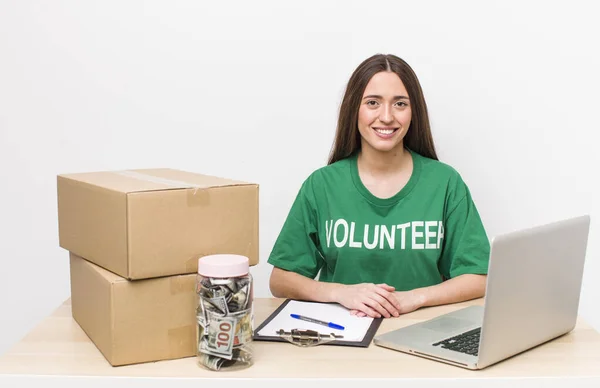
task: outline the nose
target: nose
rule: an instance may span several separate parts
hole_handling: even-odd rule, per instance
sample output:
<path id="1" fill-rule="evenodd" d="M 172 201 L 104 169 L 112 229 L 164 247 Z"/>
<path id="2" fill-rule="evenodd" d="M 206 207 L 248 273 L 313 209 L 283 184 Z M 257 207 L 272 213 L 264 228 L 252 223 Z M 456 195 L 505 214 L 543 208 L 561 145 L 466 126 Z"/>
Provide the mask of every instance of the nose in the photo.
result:
<path id="1" fill-rule="evenodd" d="M 391 109 L 387 104 L 383 104 L 381 112 L 379 116 L 379 120 L 383 123 L 389 123 L 394 120 L 391 113 Z"/>

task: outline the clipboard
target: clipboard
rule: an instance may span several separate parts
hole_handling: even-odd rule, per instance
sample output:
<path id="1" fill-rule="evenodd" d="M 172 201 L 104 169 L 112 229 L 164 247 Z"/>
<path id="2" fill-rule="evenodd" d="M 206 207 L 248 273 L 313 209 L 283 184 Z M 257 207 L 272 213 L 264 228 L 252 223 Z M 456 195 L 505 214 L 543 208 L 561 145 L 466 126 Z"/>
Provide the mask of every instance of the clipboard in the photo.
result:
<path id="1" fill-rule="evenodd" d="M 336 303 L 324 303 L 286 299 L 271 315 L 254 330 L 253 340 L 262 341 L 289 342 L 275 332 L 281 329 L 286 330 L 301 329 L 310 331 L 314 330 L 322 335 L 334 334 L 345 335 L 345 338 L 335 339 L 322 343 L 324 345 L 332 345 L 362 347 L 368 347 L 371 343 L 384 318 L 375 318 L 351 316 L 349 310 Z M 334 319 L 345 325 L 344 330 L 339 331 L 320 325 L 291 318 L 289 312 L 304 314 L 321 320 Z"/>

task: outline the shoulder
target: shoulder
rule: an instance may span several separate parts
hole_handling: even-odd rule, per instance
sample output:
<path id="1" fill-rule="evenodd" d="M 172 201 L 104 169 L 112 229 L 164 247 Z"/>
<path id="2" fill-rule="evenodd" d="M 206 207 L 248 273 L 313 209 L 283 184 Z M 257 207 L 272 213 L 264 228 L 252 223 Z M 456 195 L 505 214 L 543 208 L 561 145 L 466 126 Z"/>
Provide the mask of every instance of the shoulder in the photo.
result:
<path id="1" fill-rule="evenodd" d="M 321 199 L 330 195 L 342 187 L 346 187 L 351 179 L 350 171 L 352 160 L 352 156 L 331 164 L 323 166 L 312 171 L 303 181 L 301 185 L 299 195 L 305 200 L 312 202 L 317 202 Z"/>
<path id="2" fill-rule="evenodd" d="M 341 179 L 348 179 L 351 166 L 354 156 L 350 156 L 350 157 L 340 160 L 332 164 L 326 165 L 315 170 L 304 180 L 303 187 L 306 186 L 313 188 L 317 188 L 337 181 Z"/>
<path id="3" fill-rule="evenodd" d="M 431 179 L 440 182 L 445 182 L 455 184 L 464 184 L 464 181 L 460 173 L 452 166 L 444 162 L 426 157 L 411 151 L 415 162 L 419 164 L 422 176 L 427 179 Z"/>
<path id="4" fill-rule="evenodd" d="M 420 168 L 420 183 L 425 185 L 429 188 L 445 192 L 447 197 L 452 200 L 459 201 L 469 194 L 469 190 L 461 174 L 451 165 L 441 161 L 432 159 L 413 152 L 414 162 L 418 163 Z"/>
<path id="5" fill-rule="evenodd" d="M 444 162 L 426 157 L 415 152 L 411 151 L 415 162 L 420 164 L 422 172 L 428 176 L 433 176 L 437 178 L 454 179 L 461 179 L 459 172 L 452 166 Z"/>

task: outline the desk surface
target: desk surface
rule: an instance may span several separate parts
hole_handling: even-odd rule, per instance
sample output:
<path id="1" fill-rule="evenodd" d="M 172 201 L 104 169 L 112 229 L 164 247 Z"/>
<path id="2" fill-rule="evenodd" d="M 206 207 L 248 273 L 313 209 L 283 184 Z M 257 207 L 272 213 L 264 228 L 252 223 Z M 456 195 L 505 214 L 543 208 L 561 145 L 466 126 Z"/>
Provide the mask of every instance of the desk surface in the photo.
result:
<path id="1" fill-rule="evenodd" d="M 263 380 L 278 378 L 311 378 L 328 379 L 347 378 L 386 379 L 489 378 L 525 378 L 536 377 L 577 378 L 593 378 L 596 383 L 600 380 L 600 334 L 580 319 L 573 331 L 552 341 L 480 371 L 471 371 L 383 348 L 372 344 L 367 348 L 352 348 L 336 346 L 321 346 L 310 348 L 301 348 L 287 343 L 267 342 L 255 342 L 255 364 L 250 368 L 239 371 L 215 372 L 205 370 L 196 366 L 195 357 L 118 367 L 112 367 L 105 359 L 71 316 L 70 300 L 68 300 L 44 320 L 21 341 L 0 358 L 0 382 L 3 375 L 89 376 L 103 376 L 203 378 L 227 377 L 235 379 L 248 378 Z M 385 319 L 379 329 L 379 334 L 473 304 L 483 304 L 482 299 L 463 303 L 422 309 L 398 318 Z M 284 300 L 278 299 L 255 299 L 255 324 L 261 323 Z"/>

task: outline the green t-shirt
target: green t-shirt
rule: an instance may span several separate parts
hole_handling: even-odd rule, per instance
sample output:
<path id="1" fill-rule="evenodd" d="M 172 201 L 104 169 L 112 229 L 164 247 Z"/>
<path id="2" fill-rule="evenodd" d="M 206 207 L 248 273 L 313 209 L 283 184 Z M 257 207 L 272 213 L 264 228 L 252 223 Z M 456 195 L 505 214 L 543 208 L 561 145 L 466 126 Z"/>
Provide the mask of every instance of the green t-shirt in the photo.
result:
<path id="1" fill-rule="evenodd" d="M 456 170 L 441 162 L 424 157 L 412 151 L 413 172 L 407 184 L 393 197 L 384 199 L 374 196 L 363 184 L 358 175 L 357 154 L 314 171 L 304 182 L 290 210 L 268 260 L 271 265 L 315 279 L 320 270 L 319 280 L 346 284 L 369 283 L 385 283 L 394 287 L 399 291 L 434 285 L 462 274 L 487 274 L 490 244 L 483 225 L 468 188 Z"/>

